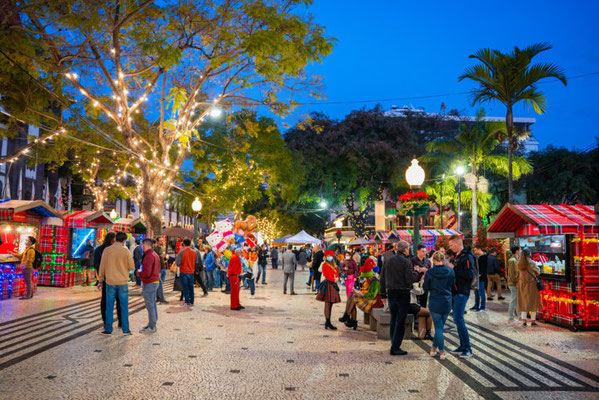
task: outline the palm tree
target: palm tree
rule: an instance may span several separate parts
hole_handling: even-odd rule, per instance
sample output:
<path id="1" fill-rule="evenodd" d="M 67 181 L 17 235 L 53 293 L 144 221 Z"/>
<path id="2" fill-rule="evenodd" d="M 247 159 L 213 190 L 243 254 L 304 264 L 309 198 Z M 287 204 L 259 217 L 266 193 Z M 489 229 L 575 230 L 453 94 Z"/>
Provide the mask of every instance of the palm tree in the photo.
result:
<path id="1" fill-rule="evenodd" d="M 510 53 L 503 53 L 498 50 L 486 48 L 481 49 L 468 57 L 479 61 L 481 63 L 468 67 L 457 80 L 470 79 L 478 83 L 478 87 L 472 91 L 473 100 L 472 104 L 498 101 L 506 107 L 506 121 L 507 131 L 504 139 L 508 140 L 508 201 L 513 204 L 513 181 L 512 162 L 513 154 L 517 149 L 522 133 L 515 131 L 513 120 L 513 107 L 518 103 L 522 102 L 527 105 L 531 105 L 538 114 L 543 114 L 546 109 L 546 100 L 544 94 L 538 89 L 537 84 L 542 79 L 554 77 L 567 86 L 567 80 L 563 70 L 557 65 L 550 63 L 543 63 L 531 64 L 533 57 L 540 53 L 553 48 L 550 44 L 544 42 L 531 45 L 523 49 L 516 47 Z"/>
<path id="2" fill-rule="evenodd" d="M 478 213 L 477 187 L 481 181 L 479 177 L 484 168 L 502 175 L 506 175 L 512 171 L 517 180 L 521 174 L 532 173 L 532 167 L 524 157 L 512 157 L 513 164 L 510 169 L 508 158 L 503 154 L 492 154 L 493 150 L 499 145 L 500 139 L 504 134 L 506 125 L 502 122 L 486 122 L 484 110 L 479 109 L 473 123 L 463 123 L 455 138 L 441 138 L 427 143 L 427 151 L 435 153 L 433 157 L 442 159 L 447 157 L 467 163 L 471 170 L 472 178 L 469 186 L 473 192 L 469 195 L 472 211 L 472 233 L 476 236 L 479 211 Z M 486 206 L 480 210 L 489 212 Z M 488 196 L 484 196 L 481 200 L 485 199 L 488 201 Z M 483 192 L 482 188 L 478 188 L 478 192 Z"/>

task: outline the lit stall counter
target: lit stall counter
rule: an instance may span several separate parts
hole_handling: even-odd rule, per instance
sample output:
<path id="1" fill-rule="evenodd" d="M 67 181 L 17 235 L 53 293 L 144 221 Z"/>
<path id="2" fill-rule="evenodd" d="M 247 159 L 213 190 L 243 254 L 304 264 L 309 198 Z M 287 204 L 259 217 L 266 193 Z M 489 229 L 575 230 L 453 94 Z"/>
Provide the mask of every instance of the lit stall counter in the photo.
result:
<path id="1" fill-rule="evenodd" d="M 42 231 L 49 221 L 62 221 L 62 215 L 44 202 L 39 200 L 35 201 L 15 200 L 0 200 L 0 282 L 1 298 L 5 299 L 24 295 L 24 283 L 19 260 L 10 252 L 21 253 L 25 250 L 27 238 L 31 236 L 36 239 L 35 248 L 39 251 L 43 245 L 42 236 Z M 39 274 L 36 270 L 33 276 L 34 292 L 37 286 Z"/>
<path id="2" fill-rule="evenodd" d="M 488 238 L 511 238 L 522 248 L 528 248 L 541 273 L 540 277 L 544 284 L 544 289 L 541 293 L 543 304 L 542 318 L 546 321 L 565 326 L 573 330 L 582 329 L 599 329 L 599 277 L 598 236 L 599 232 L 593 207 L 581 205 L 516 205 L 506 204 L 488 228 Z"/>

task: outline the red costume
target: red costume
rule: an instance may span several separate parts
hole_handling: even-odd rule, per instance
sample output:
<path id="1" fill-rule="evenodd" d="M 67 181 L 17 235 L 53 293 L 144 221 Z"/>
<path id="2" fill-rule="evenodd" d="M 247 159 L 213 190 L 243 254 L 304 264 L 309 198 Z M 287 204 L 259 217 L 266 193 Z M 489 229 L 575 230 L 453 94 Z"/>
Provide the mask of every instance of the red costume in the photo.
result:
<path id="1" fill-rule="evenodd" d="M 230 260 L 228 270 L 228 276 L 230 281 L 231 291 L 230 296 L 231 303 L 230 308 L 233 309 L 241 306 L 239 300 L 239 294 L 240 290 L 239 283 L 239 276 L 242 272 L 242 264 L 241 260 L 237 255 L 233 255 Z"/>

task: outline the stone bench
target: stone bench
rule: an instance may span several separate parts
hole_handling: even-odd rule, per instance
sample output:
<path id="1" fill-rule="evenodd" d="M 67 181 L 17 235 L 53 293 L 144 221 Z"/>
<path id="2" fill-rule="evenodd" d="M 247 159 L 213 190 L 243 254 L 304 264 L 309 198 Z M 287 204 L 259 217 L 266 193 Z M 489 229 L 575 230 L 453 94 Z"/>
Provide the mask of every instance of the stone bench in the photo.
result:
<path id="1" fill-rule="evenodd" d="M 384 312 L 382 308 L 376 308 L 372 309 L 369 317 L 370 327 L 370 331 L 377 331 L 377 338 L 389 340 L 390 338 L 390 312 Z M 411 337 L 412 329 L 414 321 L 414 318 L 412 314 L 407 314 L 405 322 L 405 326 L 404 339 L 410 339 Z"/>

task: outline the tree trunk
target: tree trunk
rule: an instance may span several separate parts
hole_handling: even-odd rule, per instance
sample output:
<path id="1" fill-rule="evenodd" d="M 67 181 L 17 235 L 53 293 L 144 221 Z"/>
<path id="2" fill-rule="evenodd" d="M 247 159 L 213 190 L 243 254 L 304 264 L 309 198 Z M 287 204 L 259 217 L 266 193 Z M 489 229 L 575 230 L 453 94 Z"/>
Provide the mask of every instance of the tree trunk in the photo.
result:
<path id="1" fill-rule="evenodd" d="M 507 106 L 506 123 L 507 132 L 508 150 L 508 202 L 513 205 L 513 168 L 512 164 L 513 154 L 513 133 L 513 114 L 511 106 Z"/>
<path id="2" fill-rule="evenodd" d="M 471 212 L 472 218 L 471 216 L 472 234 L 473 238 L 476 237 L 477 231 L 478 220 L 477 209 L 477 190 L 478 176 L 476 166 L 472 164 L 472 172 L 475 177 L 474 185 L 472 189 L 472 199 Z"/>

